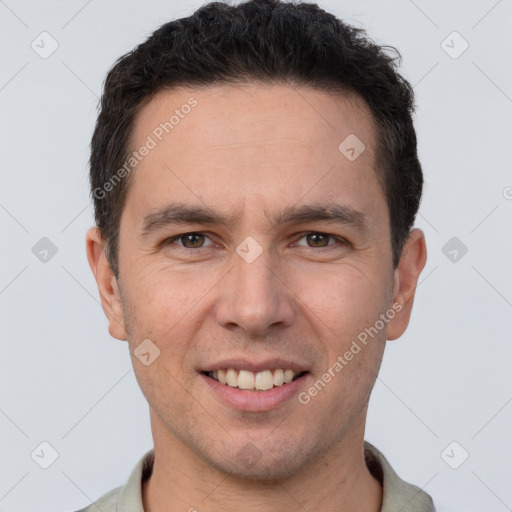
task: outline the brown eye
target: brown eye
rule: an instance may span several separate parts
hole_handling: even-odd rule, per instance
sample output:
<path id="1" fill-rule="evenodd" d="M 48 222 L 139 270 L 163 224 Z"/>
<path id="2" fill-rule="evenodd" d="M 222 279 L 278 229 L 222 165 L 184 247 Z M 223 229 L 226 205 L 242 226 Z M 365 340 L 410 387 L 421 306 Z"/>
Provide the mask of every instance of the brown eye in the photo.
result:
<path id="1" fill-rule="evenodd" d="M 160 246 L 167 251 L 181 251 L 181 254 L 186 254 L 190 255 L 196 251 L 199 255 L 204 253 L 199 249 L 204 249 L 204 251 L 214 249 L 216 245 L 209 236 L 200 232 L 190 232 L 188 233 L 183 233 L 166 239 L 161 242 Z"/>
<path id="2" fill-rule="evenodd" d="M 189 248 L 199 248 L 203 246 L 206 237 L 199 233 L 192 233 L 188 234 L 180 235 L 179 239 L 184 247 Z"/>
<path id="3" fill-rule="evenodd" d="M 295 245 L 305 247 L 314 248 L 341 247 L 347 245 L 347 241 L 341 237 L 334 235 L 321 232 L 310 232 L 304 234 L 296 243 Z"/>
<path id="4" fill-rule="evenodd" d="M 312 247 L 324 247 L 328 245 L 329 245 L 329 240 L 332 236 L 320 233 L 311 233 L 305 236 L 308 242 L 308 245 Z"/>

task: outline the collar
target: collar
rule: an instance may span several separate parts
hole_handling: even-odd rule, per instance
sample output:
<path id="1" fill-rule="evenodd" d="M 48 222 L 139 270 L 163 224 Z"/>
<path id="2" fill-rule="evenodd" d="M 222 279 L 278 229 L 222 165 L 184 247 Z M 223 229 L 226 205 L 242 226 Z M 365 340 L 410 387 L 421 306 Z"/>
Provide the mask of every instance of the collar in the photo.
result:
<path id="1" fill-rule="evenodd" d="M 381 512 L 420 512 L 436 512 L 431 497 L 417 486 L 408 483 L 401 479 L 393 469 L 384 455 L 370 443 L 364 441 L 365 462 L 370 472 L 381 484 L 383 488 L 383 500 Z M 154 460 L 154 449 L 151 449 L 141 458 L 131 473 L 127 482 L 119 491 L 116 512 L 144 512 L 142 501 L 142 483 L 151 476 Z"/>

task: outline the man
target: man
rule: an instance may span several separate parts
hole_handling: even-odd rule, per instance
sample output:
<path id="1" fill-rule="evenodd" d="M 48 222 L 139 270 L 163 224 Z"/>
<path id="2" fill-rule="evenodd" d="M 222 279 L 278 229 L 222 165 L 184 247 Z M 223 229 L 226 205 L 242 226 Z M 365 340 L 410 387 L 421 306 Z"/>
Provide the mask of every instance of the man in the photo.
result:
<path id="1" fill-rule="evenodd" d="M 97 225 L 87 233 L 87 253 L 113 337 L 128 341 L 136 378 L 149 404 L 154 448 L 141 459 L 124 487 L 115 489 L 84 510 L 147 512 L 278 511 L 425 512 L 434 510 L 430 496 L 400 479 L 381 452 L 363 440 L 368 401 L 378 373 L 386 342 L 400 337 L 408 325 L 417 282 L 427 257 L 422 230 L 412 228 L 420 200 L 423 182 L 412 119 L 413 91 L 396 70 L 395 60 L 357 30 L 310 3 L 296 5 L 272 0 L 252 0 L 236 6 L 216 2 L 204 6 L 188 18 L 167 23 L 114 65 L 106 80 L 92 145 L 91 180 Z"/>

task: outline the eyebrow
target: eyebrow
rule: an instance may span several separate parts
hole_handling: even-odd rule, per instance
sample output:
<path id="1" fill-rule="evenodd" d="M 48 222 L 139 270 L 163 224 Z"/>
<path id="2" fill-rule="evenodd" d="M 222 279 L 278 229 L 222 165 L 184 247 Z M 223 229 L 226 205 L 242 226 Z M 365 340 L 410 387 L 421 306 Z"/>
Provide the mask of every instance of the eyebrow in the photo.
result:
<path id="1" fill-rule="evenodd" d="M 269 218 L 272 225 L 288 225 L 321 221 L 335 224 L 351 226 L 365 234 L 369 231 L 367 218 L 364 213 L 349 206 L 332 203 L 325 204 L 314 204 L 288 207 Z M 240 214 L 236 213 L 229 216 L 223 216 L 207 206 L 200 206 L 181 204 L 173 204 L 148 214 L 144 218 L 141 234 L 145 236 L 171 225 L 191 224 L 218 225 L 231 229 L 240 219 Z"/>

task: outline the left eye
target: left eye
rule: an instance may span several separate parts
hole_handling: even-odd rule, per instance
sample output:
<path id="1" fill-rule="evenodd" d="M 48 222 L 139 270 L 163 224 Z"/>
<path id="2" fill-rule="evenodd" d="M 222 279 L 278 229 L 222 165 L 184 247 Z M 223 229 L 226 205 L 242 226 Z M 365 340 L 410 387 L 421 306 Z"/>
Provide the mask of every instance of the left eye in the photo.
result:
<path id="1" fill-rule="evenodd" d="M 343 243 L 342 239 L 338 237 L 324 233 L 315 232 L 311 232 L 304 235 L 300 240 L 306 239 L 306 244 L 297 243 L 297 245 L 305 245 L 309 247 L 324 247 L 332 245 L 335 245 L 335 243 L 329 243 L 330 239 L 338 242 L 339 243 Z"/>
<path id="2" fill-rule="evenodd" d="M 181 242 L 180 246 L 185 248 L 189 248 L 193 249 L 197 248 L 208 247 L 205 245 L 205 241 L 210 239 L 207 236 L 201 233 L 187 233 L 185 234 L 179 235 L 169 239 L 164 243 L 169 244 L 177 242 Z"/>

